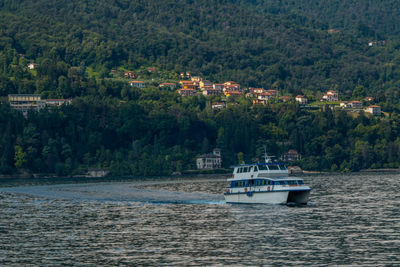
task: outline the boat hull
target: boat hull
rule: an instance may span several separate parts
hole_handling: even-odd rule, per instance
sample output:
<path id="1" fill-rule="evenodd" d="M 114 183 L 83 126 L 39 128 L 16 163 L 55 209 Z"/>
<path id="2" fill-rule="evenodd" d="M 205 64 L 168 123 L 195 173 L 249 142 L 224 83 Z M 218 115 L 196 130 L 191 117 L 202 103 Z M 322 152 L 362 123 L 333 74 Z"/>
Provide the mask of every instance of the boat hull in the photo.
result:
<path id="1" fill-rule="evenodd" d="M 224 196 L 227 203 L 246 203 L 250 204 L 254 203 L 263 204 L 285 204 L 290 203 L 303 204 L 307 204 L 310 191 L 308 190 L 298 190 L 296 191 L 280 191 L 258 192 L 234 193 L 225 193 Z"/>

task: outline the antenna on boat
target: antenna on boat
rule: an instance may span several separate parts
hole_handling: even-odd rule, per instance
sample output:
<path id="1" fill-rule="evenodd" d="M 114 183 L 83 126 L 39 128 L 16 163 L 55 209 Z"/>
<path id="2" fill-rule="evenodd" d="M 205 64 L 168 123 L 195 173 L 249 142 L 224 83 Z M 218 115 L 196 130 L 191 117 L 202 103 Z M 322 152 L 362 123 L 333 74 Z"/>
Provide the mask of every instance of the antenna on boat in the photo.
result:
<path id="1" fill-rule="evenodd" d="M 266 151 L 266 146 L 264 146 L 264 155 L 265 163 L 270 163 L 272 162 L 272 158 L 275 156 L 269 156 Z"/>

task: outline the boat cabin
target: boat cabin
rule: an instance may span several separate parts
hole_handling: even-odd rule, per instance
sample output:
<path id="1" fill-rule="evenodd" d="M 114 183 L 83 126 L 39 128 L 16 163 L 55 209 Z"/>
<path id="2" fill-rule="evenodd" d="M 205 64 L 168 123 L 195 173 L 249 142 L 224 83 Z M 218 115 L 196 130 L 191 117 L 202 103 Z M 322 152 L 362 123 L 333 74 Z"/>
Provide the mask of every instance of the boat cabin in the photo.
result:
<path id="1" fill-rule="evenodd" d="M 261 177 L 277 177 L 288 176 L 288 171 L 284 163 L 272 163 L 266 163 L 244 164 L 235 166 L 231 166 L 234 170 L 232 175 L 232 179 L 236 180 L 237 179 L 245 179 Z"/>

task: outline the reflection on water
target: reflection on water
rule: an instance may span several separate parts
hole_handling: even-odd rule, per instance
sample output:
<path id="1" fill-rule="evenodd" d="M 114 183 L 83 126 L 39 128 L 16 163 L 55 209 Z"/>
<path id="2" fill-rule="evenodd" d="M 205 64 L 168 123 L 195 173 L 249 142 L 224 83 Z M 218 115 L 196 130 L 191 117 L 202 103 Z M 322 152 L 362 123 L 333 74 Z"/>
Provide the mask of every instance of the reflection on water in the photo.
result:
<path id="1" fill-rule="evenodd" d="M 211 177 L 214 179 L 154 181 L 106 182 L 99 183 L 33 186 L 0 187 L 0 266 L 41 265 L 76 265 L 99 266 L 122 265 L 225 265 L 310 266 L 391 266 L 400 265 L 400 176 L 392 174 L 353 174 L 349 175 L 326 175 L 305 177 L 305 181 L 313 188 L 310 197 L 310 204 L 302 207 L 292 207 L 277 205 L 225 205 L 222 194 L 225 184 L 223 177 Z"/>

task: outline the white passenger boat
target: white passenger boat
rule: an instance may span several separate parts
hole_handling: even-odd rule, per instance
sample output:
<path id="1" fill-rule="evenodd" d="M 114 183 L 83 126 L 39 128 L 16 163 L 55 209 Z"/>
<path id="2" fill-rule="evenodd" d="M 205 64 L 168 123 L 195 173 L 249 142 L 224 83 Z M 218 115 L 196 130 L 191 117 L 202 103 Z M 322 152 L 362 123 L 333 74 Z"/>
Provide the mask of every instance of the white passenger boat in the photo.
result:
<path id="1" fill-rule="evenodd" d="M 226 189 L 224 196 L 227 203 L 258 203 L 281 204 L 307 204 L 309 196 L 311 190 L 309 186 L 305 185 L 303 179 L 294 177 L 290 177 L 284 163 L 272 162 L 270 158 L 266 159 L 265 163 L 244 164 L 233 166 L 234 170 L 231 178 L 228 179 L 229 185 Z"/>

